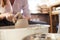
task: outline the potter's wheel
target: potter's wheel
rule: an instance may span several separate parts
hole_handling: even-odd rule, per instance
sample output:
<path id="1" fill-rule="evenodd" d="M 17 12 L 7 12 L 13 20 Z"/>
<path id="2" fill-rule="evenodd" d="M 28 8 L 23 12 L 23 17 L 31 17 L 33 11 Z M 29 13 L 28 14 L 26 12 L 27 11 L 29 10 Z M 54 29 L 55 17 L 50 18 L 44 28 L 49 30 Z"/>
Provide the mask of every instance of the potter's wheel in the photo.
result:
<path id="1" fill-rule="evenodd" d="M 30 29 L 30 28 L 46 28 L 46 27 L 50 27 L 50 25 L 43 25 L 43 24 L 31 24 L 31 25 L 29 25 L 28 27 L 24 27 L 24 28 L 29 28 Z M 14 26 L 0 26 L 0 29 L 17 29 L 17 28 L 15 28 L 15 25 Z M 20 29 L 18 28 L 18 29 Z"/>
<path id="2" fill-rule="evenodd" d="M 60 34 L 54 33 L 48 33 L 46 34 L 34 34 L 26 37 L 22 40 L 60 40 Z M 37 36 L 36 37 L 36 35 L 37 35 Z"/>
<path id="3" fill-rule="evenodd" d="M 26 37 L 33 34 L 40 33 L 48 33 L 48 27 L 50 26 L 45 26 L 44 28 L 44 24 L 40 29 L 40 27 L 36 27 L 36 24 L 34 28 L 34 24 L 31 28 L 31 25 L 30 27 L 22 28 L 16 28 L 13 26 L 8 26 L 0 27 L 0 40 L 21 40 Z"/>

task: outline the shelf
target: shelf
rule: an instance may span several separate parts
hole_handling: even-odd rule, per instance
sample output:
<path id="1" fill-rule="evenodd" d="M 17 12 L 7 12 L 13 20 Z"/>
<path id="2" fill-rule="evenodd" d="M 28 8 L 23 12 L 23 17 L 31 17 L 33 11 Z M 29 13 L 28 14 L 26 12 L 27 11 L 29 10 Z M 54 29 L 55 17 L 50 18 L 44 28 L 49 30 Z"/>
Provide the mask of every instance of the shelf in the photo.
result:
<path id="1" fill-rule="evenodd" d="M 31 15 L 39 15 L 44 14 L 42 15 L 48 14 L 50 13 L 31 13 Z"/>

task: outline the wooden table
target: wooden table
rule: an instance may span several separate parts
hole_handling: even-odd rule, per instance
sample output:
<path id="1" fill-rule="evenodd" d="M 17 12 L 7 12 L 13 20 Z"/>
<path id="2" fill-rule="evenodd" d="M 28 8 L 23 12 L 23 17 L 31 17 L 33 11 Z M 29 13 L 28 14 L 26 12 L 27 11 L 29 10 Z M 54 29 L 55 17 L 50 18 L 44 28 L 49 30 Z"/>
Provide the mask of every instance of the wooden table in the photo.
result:
<path id="1" fill-rule="evenodd" d="M 55 3 L 57 4 L 51 5 L 52 6 L 48 9 L 50 9 L 49 16 L 50 14 L 50 28 L 51 32 L 50 30 L 51 34 L 53 31 L 52 27 L 54 26 L 51 24 L 53 24 L 52 21 L 53 23 L 52 19 L 52 15 L 58 15 L 58 12 L 56 12 L 52 13 L 52 11 L 53 7 L 57 7 L 60 6 L 60 3 Z"/>

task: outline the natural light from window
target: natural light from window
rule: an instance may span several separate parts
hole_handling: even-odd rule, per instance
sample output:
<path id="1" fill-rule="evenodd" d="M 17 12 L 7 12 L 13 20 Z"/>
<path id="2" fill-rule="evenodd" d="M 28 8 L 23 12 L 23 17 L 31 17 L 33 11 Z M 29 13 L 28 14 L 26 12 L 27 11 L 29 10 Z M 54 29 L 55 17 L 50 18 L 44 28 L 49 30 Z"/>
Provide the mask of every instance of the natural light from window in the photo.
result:
<path id="1" fill-rule="evenodd" d="M 51 5 L 56 2 L 58 1 L 56 0 L 28 0 L 30 12 L 33 13 L 38 13 L 37 9 L 37 5 L 41 5 L 46 4 L 47 6 Z"/>

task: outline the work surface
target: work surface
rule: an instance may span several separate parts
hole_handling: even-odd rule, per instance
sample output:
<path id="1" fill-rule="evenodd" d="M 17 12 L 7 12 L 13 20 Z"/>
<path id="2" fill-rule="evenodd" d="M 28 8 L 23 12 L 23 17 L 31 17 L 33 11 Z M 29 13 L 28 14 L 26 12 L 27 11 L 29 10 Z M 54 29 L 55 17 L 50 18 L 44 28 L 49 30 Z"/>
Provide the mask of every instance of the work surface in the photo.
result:
<path id="1" fill-rule="evenodd" d="M 26 28 L 16 28 L 14 26 L 4 26 L 4 27 L 0 27 L 0 34 L 1 36 L 0 36 L 0 40 L 21 40 L 27 36 L 32 35 L 32 34 L 36 34 L 36 33 L 48 33 L 48 27 L 49 27 L 49 25 L 43 25 L 42 27 L 41 25 L 38 25 L 37 28 L 36 25 L 30 25 L 30 27 L 26 27 Z M 44 26 L 46 26 L 44 27 Z M 12 29 L 11 29 L 12 28 Z"/>
<path id="2" fill-rule="evenodd" d="M 50 27 L 50 25 L 46 25 L 40 24 L 32 24 L 34 25 L 30 25 L 27 27 L 24 28 L 30 28 L 37 27 L 41 28 Z M 17 29 L 17 27 L 15 28 L 15 26 L 1 26 L 0 29 L 13 29 Z"/>

